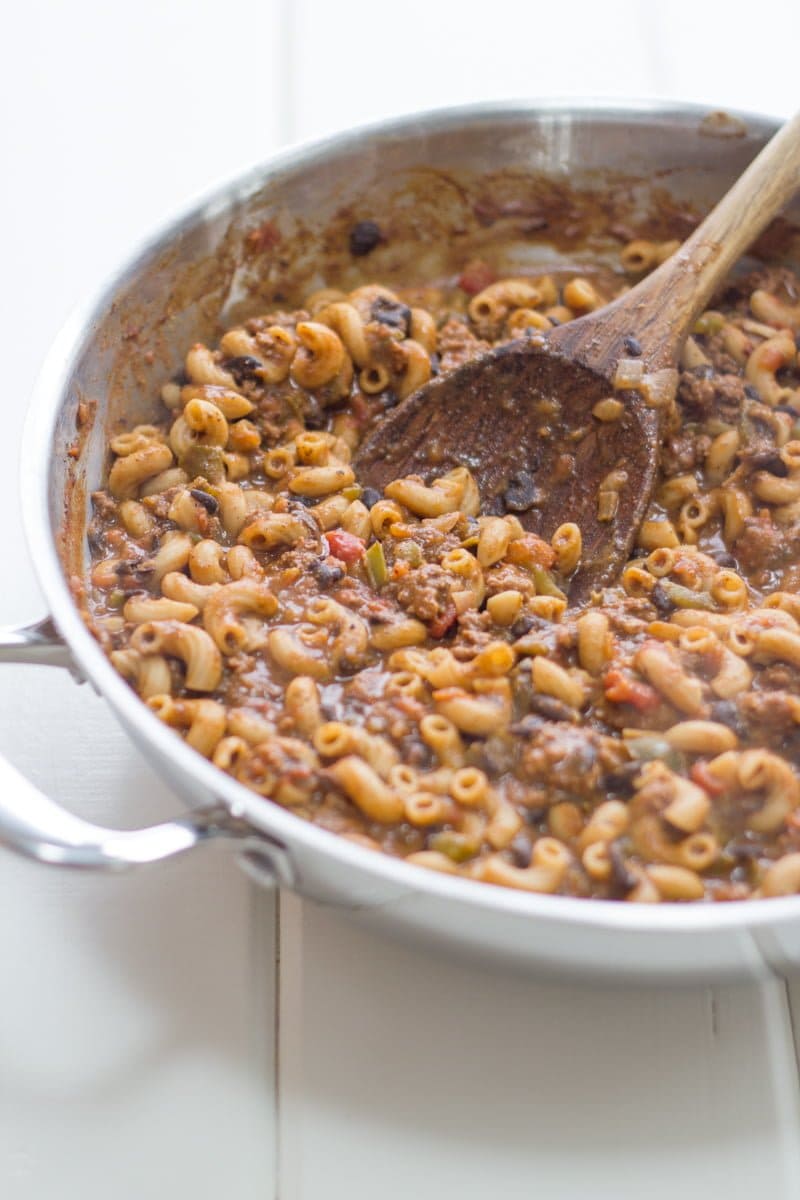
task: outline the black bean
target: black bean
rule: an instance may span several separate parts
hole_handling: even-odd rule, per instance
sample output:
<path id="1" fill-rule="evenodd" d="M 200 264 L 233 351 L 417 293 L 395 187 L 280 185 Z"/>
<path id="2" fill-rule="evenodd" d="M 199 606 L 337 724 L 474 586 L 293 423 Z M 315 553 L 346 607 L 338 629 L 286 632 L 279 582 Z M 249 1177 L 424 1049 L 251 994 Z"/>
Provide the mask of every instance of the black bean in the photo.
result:
<path id="1" fill-rule="evenodd" d="M 311 566 L 311 571 L 320 587 L 324 589 L 332 586 L 339 582 L 344 578 L 345 572 L 340 566 L 331 564 L 324 560 L 316 560 Z"/>
<path id="2" fill-rule="evenodd" d="M 512 637 L 516 639 L 522 637 L 530 631 L 535 626 L 536 622 L 533 616 L 526 615 L 517 619 L 511 626 L 511 631 Z"/>
<path id="3" fill-rule="evenodd" d="M 675 606 L 662 583 L 657 583 L 650 594 L 650 599 L 657 611 L 663 614 L 671 613 Z"/>
<path id="4" fill-rule="evenodd" d="M 559 327 L 562 323 L 560 320 L 551 314 L 547 319 L 548 319 L 550 323 L 553 327 Z"/>
<path id="5" fill-rule="evenodd" d="M 702 380 L 706 380 L 712 378 L 714 375 L 714 369 L 712 365 L 708 364 L 701 364 L 691 369 L 690 373 L 695 377 Z"/>
<path id="6" fill-rule="evenodd" d="M 381 500 L 381 494 L 376 488 L 365 487 L 360 497 L 361 502 L 370 510 L 375 504 Z"/>
<path id="7" fill-rule="evenodd" d="M 303 417 L 306 428 L 310 430 L 317 430 L 324 429 L 327 423 L 327 417 L 322 407 L 314 397 L 307 396 Z"/>
<path id="8" fill-rule="evenodd" d="M 764 470 L 769 470 L 770 475 L 776 475 L 781 479 L 785 479 L 789 473 L 789 469 L 786 464 L 776 450 L 774 455 L 770 455 L 764 462 Z"/>
<path id="9" fill-rule="evenodd" d="M 774 411 L 784 413 L 793 417 L 797 418 L 800 414 L 796 408 L 787 404 L 779 404 L 774 407 Z"/>
<path id="10" fill-rule="evenodd" d="M 737 569 L 738 564 L 736 559 L 733 555 L 726 551 L 714 550 L 710 550 L 710 555 L 720 567 L 728 569 Z"/>
<path id="11" fill-rule="evenodd" d="M 739 733 L 743 732 L 743 728 L 737 705 L 732 700 L 719 700 L 712 703 L 710 707 L 710 715 L 712 720 L 725 725 L 730 728 L 735 732 Z"/>
<path id="12" fill-rule="evenodd" d="M 435 352 L 430 354 L 430 367 L 432 376 L 437 376 L 440 372 L 440 356 Z"/>
<path id="13" fill-rule="evenodd" d="M 502 495 L 495 495 L 485 499 L 482 508 L 482 514 L 486 516 L 505 516 L 507 511 Z"/>
<path id="14" fill-rule="evenodd" d="M 574 709 L 562 701 L 554 697 L 536 693 L 531 696 L 529 703 L 532 711 L 547 720 L 551 721 L 575 723 L 578 717 Z"/>
<path id="15" fill-rule="evenodd" d="M 543 805 L 539 805 L 525 808 L 523 815 L 527 824 L 531 826 L 539 826 L 546 815 L 547 811 L 547 807 Z"/>
<path id="16" fill-rule="evenodd" d="M 623 341 L 624 348 L 631 356 L 640 356 L 642 352 L 642 348 L 638 339 L 632 335 L 627 335 Z"/>
<path id="17" fill-rule="evenodd" d="M 381 230 L 378 224 L 372 220 L 364 220 L 356 223 L 350 231 L 349 240 L 350 253 L 356 257 L 364 256 L 370 253 L 383 239 Z"/>
<path id="18" fill-rule="evenodd" d="M 750 455 L 747 460 L 750 467 L 765 470 L 778 477 L 786 477 L 788 473 L 788 467 L 781 458 L 777 450 L 767 449 Z"/>
<path id="19" fill-rule="evenodd" d="M 530 472 L 523 470 L 514 475 L 507 486 L 504 496 L 505 507 L 512 512 L 522 512 L 531 508 L 542 499 L 541 491 L 536 485 L 533 477 Z"/>
<path id="20" fill-rule="evenodd" d="M 525 833 L 519 833 L 514 838 L 510 844 L 509 849 L 515 866 L 519 868 L 524 869 L 530 866 L 532 851 L 532 842 L 530 837 Z"/>
<path id="21" fill-rule="evenodd" d="M 544 722 L 542 717 L 531 713 L 524 716 L 520 720 L 513 723 L 509 726 L 510 732 L 517 736 L 531 736 L 541 731 L 543 727 Z"/>
<path id="22" fill-rule="evenodd" d="M 636 877 L 627 867 L 621 850 L 618 844 L 613 841 L 607 844 L 608 856 L 611 863 L 613 880 L 625 893 L 635 887 L 638 881 Z"/>
<path id="23" fill-rule="evenodd" d="M 603 789 L 616 794 L 629 796 L 633 793 L 635 785 L 634 781 L 641 769 L 641 763 L 635 761 L 622 764 L 613 771 L 606 773 L 603 780 Z"/>
<path id="24" fill-rule="evenodd" d="M 761 400 L 760 394 L 754 386 L 750 384 L 744 384 L 744 392 L 746 396 L 752 400 L 757 401 Z"/>
<path id="25" fill-rule="evenodd" d="M 763 848 L 756 843 L 744 841 L 730 841 L 725 847 L 725 853 L 734 858 L 741 860 L 755 859 L 761 856 Z"/>
<path id="26" fill-rule="evenodd" d="M 219 503 L 215 497 L 200 489 L 191 488 L 190 495 L 210 514 L 216 514 L 219 509 Z"/>
<path id="27" fill-rule="evenodd" d="M 411 309 L 400 301 L 394 301 L 385 297 L 379 296 L 372 304 L 370 313 L 373 320 L 393 328 L 401 329 L 404 333 L 408 333 L 411 317 Z"/>
<path id="28" fill-rule="evenodd" d="M 128 575 L 139 569 L 146 557 L 146 552 L 138 546 L 132 545 L 127 548 L 127 559 L 120 561 L 115 568 L 115 572 L 121 576 Z"/>
<path id="29" fill-rule="evenodd" d="M 263 364 L 257 358 L 247 355 L 243 355 L 226 359 L 223 364 L 224 368 L 230 372 L 238 383 L 258 378 L 258 373 L 262 368 Z"/>

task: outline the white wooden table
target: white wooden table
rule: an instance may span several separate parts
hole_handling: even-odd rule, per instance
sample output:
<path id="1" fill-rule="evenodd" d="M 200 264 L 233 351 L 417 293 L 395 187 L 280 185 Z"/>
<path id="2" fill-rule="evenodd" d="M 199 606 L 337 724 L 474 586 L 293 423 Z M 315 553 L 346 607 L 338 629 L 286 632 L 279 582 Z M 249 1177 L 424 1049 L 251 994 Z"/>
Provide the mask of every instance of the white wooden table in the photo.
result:
<path id="1" fill-rule="evenodd" d="M 210 851 L 143 875 L 104 879 L 60 873 L 0 855 L 0 1196 L 5 1200 L 171 1200 L 175 1197 L 280 1200 L 526 1197 L 554 1200 L 725 1195 L 727 1200 L 795 1200 L 800 1193 L 800 1117 L 792 1012 L 800 1003 L 782 984 L 676 991 L 616 991 L 524 979 L 441 961 L 358 930 L 343 915 L 255 889 L 223 851 Z M 126 9 L 94 0 L 31 0 L 6 15 L 0 94 L 3 364 L 0 516 L 5 550 L 0 622 L 22 621 L 42 612 L 18 521 L 16 461 L 26 398 L 48 343 L 73 304 L 115 263 L 136 236 L 191 193 L 291 139 L 414 107 L 488 97 L 531 94 L 658 94 L 788 113 L 795 104 L 799 18 L 790 0 L 772 3 L 768 57 L 753 57 L 749 21 L 720 31 L 717 6 L 572 3 L 568 20 L 557 6 L 506 5 L 507 34 L 487 28 L 485 4 L 406 0 L 402 7 L 298 0 L 142 0 Z M 132 827 L 172 813 L 175 804 L 90 690 L 51 669 L 5 667 L 0 674 L 0 748 L 38 784 L 85 816 Z"/>

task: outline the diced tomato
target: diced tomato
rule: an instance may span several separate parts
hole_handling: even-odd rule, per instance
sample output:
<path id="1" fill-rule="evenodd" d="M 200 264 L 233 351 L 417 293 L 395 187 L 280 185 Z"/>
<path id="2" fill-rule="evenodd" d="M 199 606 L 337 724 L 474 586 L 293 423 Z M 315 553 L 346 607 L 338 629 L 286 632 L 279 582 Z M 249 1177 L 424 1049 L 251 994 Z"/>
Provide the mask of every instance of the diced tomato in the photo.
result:
<path id="1" fill-rule="evenodd" d="M 556 559 L 555 552 L 550 544 L 531 532 L 511 542 L 506 553 L 507 561 L 527 567 L 538 566 L 548 569 L 553 565 Z"/>
<path id="2" fill-rule="evenodd" d="M 435 638 L 442 638 L 455 622 L 457 618 L 457 609 L 451 601 L 445 608 L 441 615 L 430 622 L 428 627 L 430 635 Z"/>
<path id="3" fill-rule="evenodd" d="M 712 797 L 720 795 L 725 789 L 725 785 L 709 769 L 707 761 L 701 759 L 695 762 L 690 769 L 689 774 L 692 781 L 701 787 Z"/>
<path id="4" fill-rule="evenodd" d="M 364 539 L 340 529 L 327 532 L 326 536 L 331 554 L 341 561 L 347 564 L 355 563 L 364 555 L 365 549 Z"/>
<path id="5" fill-rule="evenodd" d="M 641 712 L 650 712 L 659 706 L 661 702 L 659 695 L 650 685 L 634 679 L 624 672 L 618 669 L 610 669 L 604 677 L 605 698 L 614 703 L 626 703 L 631 705 Z"/>
<path id="6" fill-rule="evenodd" d="M 495 272 L 485 261 L 475 259 L 467 263 L 458 280 L 458 286 L 469 295 L 476 295 L 495 281 L 497 277 Z"/>

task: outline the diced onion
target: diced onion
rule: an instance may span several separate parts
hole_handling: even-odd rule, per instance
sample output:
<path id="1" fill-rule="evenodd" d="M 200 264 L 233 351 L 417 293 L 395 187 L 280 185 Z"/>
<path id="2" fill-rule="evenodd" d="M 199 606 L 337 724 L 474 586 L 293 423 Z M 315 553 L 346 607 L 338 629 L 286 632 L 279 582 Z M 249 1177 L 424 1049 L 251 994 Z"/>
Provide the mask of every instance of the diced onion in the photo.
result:
<path id="1" fill-rule="evenodd" d="M 639 389 L 644 377 L 644 364 L 641 359 L 635 358 L 619 359 L 613 382 L 614 388 L 618 390 L 629 389 Z"/>
<path id="2" fill-rule="evenodd" d="M 652 407 L 666 407 L 674 401 L 676 395 L 678 382 L 678 374 L 676 370 L 671 368 L 665 368 L 658 371 L 650 373 L 644 376 L 641 389 L 648 405 Z"/>

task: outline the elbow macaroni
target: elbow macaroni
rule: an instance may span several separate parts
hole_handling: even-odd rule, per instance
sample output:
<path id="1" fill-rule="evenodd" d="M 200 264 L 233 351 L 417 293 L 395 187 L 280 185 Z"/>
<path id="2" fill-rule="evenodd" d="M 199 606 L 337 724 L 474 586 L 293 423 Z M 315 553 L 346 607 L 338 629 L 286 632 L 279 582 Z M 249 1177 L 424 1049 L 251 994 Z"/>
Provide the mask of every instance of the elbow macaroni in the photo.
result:
<path id="1" fill-rule="evenodd" d="M 382 411 L 484 346 L 539 333 L 607 303 L 624 281 L 588 269 L 492 279 L 487 267 L 476 294 L 460 289 L 320 288 L 296 312 L 275 309 L 225 331 L 217 348 L 197 342 L 186 354 L 183 374 L 162 387 L 163 419 L 114 433 L 106 490 L 97 497 L 88 595 L 93 628 L 117 669 L 165 725 L 245 787 L 357 842 L 440 872 L 543 895 L 557 892 L 654 903 L 800 894 L 800 779 L 789 749 L 800 736 L 800 371 L 796 344 L 800 306 L 782 276 L 774 286 L 738 284 L 743 301 L 702 313 L 682 354 L 679 392 L 659 485 L 620 580 L 579 609 L 569 603 L 570 582 L 592 547 L 586 532 L 570 520 L 534 536 L 533 515 L 485 510 L 471 470 L 450 464 L 390 481 L 381 493 L 364 486 L 352 461 L 363 432 Z M 678 243 L 636 238 L 620 250 L 621 270 L 639 276 L 672 255 Z M 598 502 L 597 520 L 613 522 L 627 465 L 610 462 Z M 611 394 L 587 413 L 588 431 L 625 418 L 625 401 Z"/>

